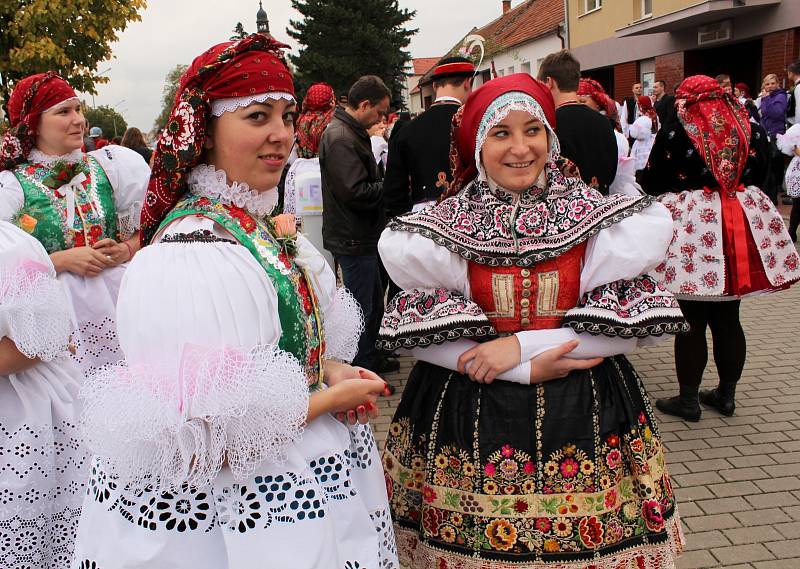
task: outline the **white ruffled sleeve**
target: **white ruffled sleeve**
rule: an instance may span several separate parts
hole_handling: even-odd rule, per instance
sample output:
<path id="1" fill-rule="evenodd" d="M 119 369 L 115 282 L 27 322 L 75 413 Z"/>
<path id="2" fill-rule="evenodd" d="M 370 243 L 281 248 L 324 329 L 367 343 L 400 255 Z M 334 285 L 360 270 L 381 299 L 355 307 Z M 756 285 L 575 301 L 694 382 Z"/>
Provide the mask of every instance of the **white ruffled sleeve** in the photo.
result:
<path id="1" fill-rule="evenodd" d="M 140 154 L 128 148 L 116 145 L 110 145 L 101 149 L 88 153 L 99 162 L 108 177 L 113 189 L 118 223 L 118 230 L 125 240 L 131 237 L 140 227 L 140 218 L 146 190 L 150 177 L 150 169 L 148 165 Z"/>
<path id="2" fill-rule="evenodd" d="M 45 250 L 38 241 L 10 223 L 0 221 L 0 337 L 9 337 L 26 357 L 48 361 L 66 355 L 71 332 L 75 329 L 69 301 L 64 285 L 57 280 L 54 268 Z"/>
<path id="3" fill-rule="evenodd" d="M 245 247 L 201 225 L 189 232 L 195 219 L 184 218 L 167 231 L 161 242 L 144 248 L 133 260 L 124 277 L 117 307 L 118 336 L 127 361 L 87 379 L 83 423 L 89 448 L 105 459 L 122 479 L 140 482 L 157 480 L 166 487 L 187 482 L 201 486 L 210 482 L 226 460 L 236 478 L 245 477 L 263 460 L 283 461 L 287 446 L 301 437 L 308 406 L 308 382 L 297 358 L 277 347 L 281 332 L 276 292 L 265 272 Z"/>
<path id="4" fill-rule="evenodd" d="M 295 260 L 299 266 L 303 268 L 315 292 L 322 317 L 325 342 L 325 358 L 351 362 L 356 356 L 359 340 L 364 328 L 363 312 L 358 302 L 347 289 L 336 285 L 336 276 L 322 255 L 304 235 L 298 234 L 297 240 L 298 250 Z"/>
<path id="5" fill-rule="evenodd" d="M 629 136 L 634 139 L 643 141 L 648 139 L 648 137 L 652 136 L 652 120 L 645 115 L 642 115 L 633 122 L 629 129 Z"/>
<path id="6" fill-rule="evenodd" d="M 14 174 L 8 170 L 0 171 L 0 221 L 11 221 L 24 206 L 24 195 L 22 187 Z"/>
<path id="7" fill-rule="evenodd" d="M 795 148 L 800 145 L 800 124 L 795 124 L 787 130 L 785 134 L 777 134 L 776 139 L 776 144 L 780 151 L 789 156 L 795 157 Z"/>

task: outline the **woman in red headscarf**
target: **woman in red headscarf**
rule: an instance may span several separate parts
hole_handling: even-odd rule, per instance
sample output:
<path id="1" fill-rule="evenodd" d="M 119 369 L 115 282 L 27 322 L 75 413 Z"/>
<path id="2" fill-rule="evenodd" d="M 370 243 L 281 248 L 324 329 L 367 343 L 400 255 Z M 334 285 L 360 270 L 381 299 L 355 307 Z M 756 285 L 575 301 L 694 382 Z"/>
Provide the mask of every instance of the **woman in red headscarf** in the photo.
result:
<path id="1" fill-rule="evenodd" d="M 620 160 L 628 156 L 630 149 L 629 143 L 626 137 L 622 134 L 619 113 L 616 102 L 612 98 L 608 96 L 600 83 L 593 79 L 581 79 L 579 85 L 577 93 L 579 102 L 583 103 L 598 112 L 608 117 L 614 131 L 616 139 L 618 151 L 618 157 Z M 617 173 L 619 178 L 620 168 L 618 164 Z"/>
<path id="2" fill-rule="evenodd" d="M 118 315 L 120 339 L 126 360 L 87 380 L 83 430 L 95 455 L 79 528 L 74 567 L 167 568 L 321 567 L 398 567 L 384 481 L 374 437 L 366 421 L 377 412 L 376 399 L 386 384 L 372 373 L 340 362 L 352 359 L 362 325 L 358 308 L 348 292 L 336 289 L 335 276 L 317 251 L 296 231 L 292 216 L 270 217 L 278 202 L 277 187 L 294 139 L 295 104 L 293 80 L 280 52 L 284 46 L 257 34 L 238 41 L 219 44 L 196 58 L 181 80 L 171 115 L 154 153 L 153 172 L 142 217 L 144 248 L 133 261 L 120 292 Z M 347 413 L 349 427 L 334 419 L 334 413 Z"/>
<path id="3" fill-rule="evenodd" d="M 781 216 L 770 200 L 759 188 L 765 178 L 769 153 L 767 136 L 761 127 L 749 120 L 748 113 L 732 95 L 724 92 L 712 77 L 697 75 L 685 79 L 676 92 L 679 122 L 672 123 L 658 134 L 647 168 L 642 172 L 641 183 L 646 192 L 656 197 L 671 210 L 674 222 L 673 239 L 665 261 L 655 270 L 668 288 L 678 296 L 681 307 L 691 327 L 689 333 L 679 335 L 675 342 L 675 359 L 680 396 L 658 400 L 657 405 L 661 411 L 697 422 L 702 414 L 698 400 L 730 417 L 735 411 L 734 395 L 745 363 L 746 339 L 739 318 L 740 299 L 746 296 L 779 290 L 800 279 L 800 260 L 788 234 Z M 711 328 L 714 357 L 721 381 L 716 389 L 698 392 L 708 359 L 706 328 Z"/>
<path id="4" fill-rule="evenodd" d="M 673 334 L 685 325 L 674 298 L 647 273 L 662 260 L 672 232 L 668 211 L 648 197 L 604 196 L 568 174 L 554 130 L 554 102 L 547 87 L 524 73 L 493 80 L 473 92 L 455 118 L 453 136 L 454 183 L 448 196 L 435 207 L 395 218 L 380 238 L 379 250 L 390 277 L 404 289 L 389 304 L 381 326 L 380 343 L 384 349 L 409 349 L 417 360 L 390 428 L 383 459 L 401 562 L 416 569 L 445 567 L 498 568 L 671 567 L 681 547 L 680 525 L 653 413 L 639 377 L 623 354 L 659 336 Z"/>
<path id="5" fill-rule="evenodd" d="M 336 99 L 332 87 L 324 83 L 317 83 L 310 86 L 303 101 L 302 110 L 297 122 L 296 146 L 298 157 L 291 165 L 286 177 L 283 212 L 295 215 L 301 223 L 304 233 L 319 251 L 324 251 L 322 244 L 322 208 L 321 177 L 319 161 L 319 146 L 322 135 L 333 117 L 336 106 Z M 333 267 L 333 260 L 325 250 L 324 254 Z"/>
<path id="6" fill-rule="evenodd" d="M 639 96 L 637 100 L 640 115 L 629 128 L 629 135 L 634 141 L 631 148 L 631 156 L 635 161 L 635 168 L 637 171 L 642 170 L 646 166 L 649 155 L 657 133 L 659 129 L 659 123 L 657 114 L 649 96 Z"/>
<path id="7" fill-rule="evenodd" d="M 138 249 L 139 218 L 150 170 L 140 155 L 127 148 L 114 146 L 86 154 L 81 152 L 85 125 L 81 104 L 71 86 L 52 71 L 27 77 L 16 84 L 8 102 L 11 127 L 0 142 L 0 220 L 11 221 L 40 241 L 50 255 L 59 278 L 70 290 L 78 325 L 76 358 L 85 372 L 119 360 L 121 356 L 116 334 L 115 309 L 117 293 L 128 262 Z"/>

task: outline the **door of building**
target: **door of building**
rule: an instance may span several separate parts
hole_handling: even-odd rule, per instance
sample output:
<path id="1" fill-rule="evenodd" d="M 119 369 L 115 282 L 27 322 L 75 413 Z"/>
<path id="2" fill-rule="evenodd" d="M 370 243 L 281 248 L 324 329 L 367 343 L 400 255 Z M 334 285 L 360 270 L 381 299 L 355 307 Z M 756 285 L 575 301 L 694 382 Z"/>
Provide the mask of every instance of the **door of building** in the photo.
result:
<path id="1" fill-rule="evenodd" d="M 732 83 L 744 82 L 748 85 L 752 97 L 757 98 L 761 85 L 762 39 L 759 39 L 704 49 L 689 50 L 685 52 L 684 68 L 685 76 L 702 74 L 714 77 L 720 74 L 727 74 L 731 76 Z"/>

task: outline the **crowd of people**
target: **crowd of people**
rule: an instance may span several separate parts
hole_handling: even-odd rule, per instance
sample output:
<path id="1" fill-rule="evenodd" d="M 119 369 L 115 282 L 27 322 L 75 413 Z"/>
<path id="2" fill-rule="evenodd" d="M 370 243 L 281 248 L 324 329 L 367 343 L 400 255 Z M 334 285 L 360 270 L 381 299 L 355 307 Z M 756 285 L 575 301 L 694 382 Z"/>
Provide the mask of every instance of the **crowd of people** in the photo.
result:
<path id="1" fill-rule="evenodd" d="M 637 86 L 619 107 L 566 50 L 544 58 L 535 77 L 513 73 L 472 89 L 476 68 L 466 57 L 445 57 L 433 70 L 434 103 L 418 117 L 390 113 L 392 93 L 378 76 L 363 76 L 339 97 L 327 83 L 314 83 L 300 98 L 278 41 L 254 35 L 209 47 L 182 75 L 167 125 L 152 152 L 136 128 L 115 144 L 87 125 L 74 89 L 48 70 L 15 83 L 8 105 L 10 125 L 0 144 L 0 477 L 0 564 L 46 569 L 322 567 L 353 569 L 524 568 L 669 569 L 684 547 L 681 526 L 656 417 L 642 381 L 625 354 L 673 337 L 679 395 L 655 402 L 663 412 L 698 422 L 703 405 L 732 416 L 747 341 L 738 319 L 741 298 L 784 289 L 800 279 L 800 258 L 782 219 L 764 188 L 777 174 L 779 151 L 793 157 L 785 177 L 789 196 L 800 186 L 800 131 L 777 126 L 778 89 L 768 82 L 758 103 L 724 77 L 688 76 L 670 96 L 659 82 L 654 101 Z M 416 359 L 381 453 L 369 425 L 390 387 L 382 378 L 407 353 Z M 711 328 L 720 385 L 699 390 L 708 355 L 705 328 Z"/>

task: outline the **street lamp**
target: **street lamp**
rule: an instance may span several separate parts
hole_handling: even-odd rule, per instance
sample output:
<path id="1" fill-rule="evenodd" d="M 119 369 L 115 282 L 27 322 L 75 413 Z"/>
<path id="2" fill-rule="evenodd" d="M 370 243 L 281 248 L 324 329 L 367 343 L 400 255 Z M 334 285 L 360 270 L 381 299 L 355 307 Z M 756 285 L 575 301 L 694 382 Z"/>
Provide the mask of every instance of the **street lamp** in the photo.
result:
<path id="1" fill-rule="evenodd" d="M 103 75 L 111 71 L 112 67 L 108 67 L 108 68 L 102 71 L 97 74 L 98 77 Z M 95 95 L 93 94 L 92 93 L 93 108 L 96 108 L 95 99 Z"/>
<path id="2" fill-rule="evenodd" d="M 115 114 L 112 114 L 112 120 L 114 128 L 114 136 L 115 138 L 118 134 L 117 133 L 117 129 L 115 117 Z M 112 106 L 112 109 L 116 111 L 116 110 L 118 106 L 125 102 L 125 99 L 123 99 L 118 102 Z"/>

